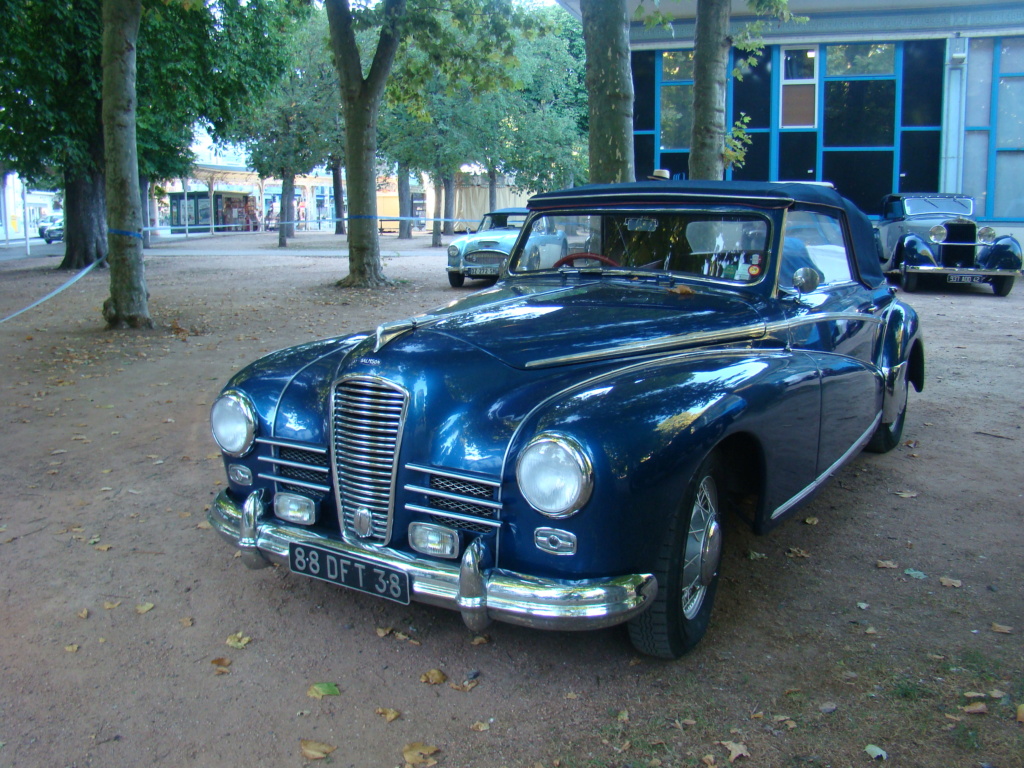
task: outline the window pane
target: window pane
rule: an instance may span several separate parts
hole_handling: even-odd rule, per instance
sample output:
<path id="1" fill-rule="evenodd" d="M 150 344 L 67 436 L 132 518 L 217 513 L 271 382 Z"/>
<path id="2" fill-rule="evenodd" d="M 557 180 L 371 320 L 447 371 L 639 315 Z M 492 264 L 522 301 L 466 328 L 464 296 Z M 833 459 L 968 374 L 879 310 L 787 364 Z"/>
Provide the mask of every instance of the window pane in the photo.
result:
<path id="1" fill-rule="evenodd" d="M 1003 38 L 1001 48 L 1000 70 L 1004 73 L 1024 73 L 1024 38 Z"/>
<path id="2" fill-rule="evenodd" d="M 779 157 L 779 180 L 786 181 L 812 181 L 817 180 L 817 134 L 813 132 L 786 132 L 780 134 Z"/>
<path id="3" fill-rule="evenodd" d="M 901 148 L 899 192 L 937 192 L 939 188 L 940 131 L 907 131 L 902 134 Z"/>
<path id="4" fill-rule="evenodd" d="M 816 123 L 816 85 L 812 84 L 801 85 L 797 84 L 783 85 L 782 112 L 782 127 L 814 127 Z"/>
<path id="5" fill-rule="evenodd" d="M 661 113 L 661 149 L 685 149 L 689 148 L 692 123 L 692 85 L 687 85 L 662 86 Z"/>
<path id="6" fill-rule="evenodd" d="M 784 49 L 783 54 L 783 80 L 811 80 L 815 78 L 815 68 L 816 48 L 807 48 L 805 49 Z"/>
<path id="7" fill-rule="evenodd" d="M 750 133 L 751 144 L 747 148 L 745 160 L 742 168 L 732 168 L 732 179 L 737 180 L 767 181 L 769 177 L 770 157 L 770 148 L 769 133 Z"/>
<path id="8" fill-rule="evenodd" d="M 990 115 L 993 57 L 993 41 L 989 39 L 971 39 L 969 47 L 967 82 L 966 123 L 970 126 L 990 126 Z"/>
<path id="9" fill-rule="evenodd" d="M 910 127 L 937 127 L 941 125 L 941 114 L 943 94 L 943 69 L 946 44 L 946 40 L 923 40 L 904 42 L 902 125 Z"/>
<path id="10" fill-rule="evenodd" d="M 1024 217 L 1024 151 L 998 152 L 996 162 L 996 187 L 994 191 L 995 206 L 994 216 L 998 217 L 1015 218 Z"/>
<path id="11" fill-rule="evenodd" d="M 895 46 L 891 44 L 852 44 L 848 45 L 831 45 L 827 47 L 826 60 L 826 75 L 831 76 L 860 75 L 890 75 L 894 73 L 895 63 Z"/>
<path id="12" fill-rule="evenodd" d="M 1024 100 L 1024 77 L 1002 77 L 999 83 L 996 147 L 1024 149 Z"/>
<path id="13" fill-rule="evenodd" d="M 838 191 L 850 199 L 867 214 L 879 214 L 881 209 L 881 199 L 892 192 L 892 180 L 894 159 L 892 151 L 834 151 L 824 153 L 822 178 L 835 184 Z"/>
<path id="14" fill-rule="evenodd" d="M 634 166 L 637 179 L 645 179 L 654 170 L 655 152 L 655 138 L 653 134 L 639 134 L 634 136 L 633 140 L 634 148 Z"/>
<path id="15" fill-rule="evenodd" d="M 827 147 L 892 146 L 894 141 L 895 119 L 895 82 L 890 80 L 851 80 L 825 82 L 825 101 L 824 142 Z"/>
<path id="16" fill-rule="evenodd" d="M 988 215 L 986 208 L 988 173 L 987 169 L 988 161 L 988 131 L 968 131 L 965 136 L 963 167 L 963 192 L 974 197 L 976 204 L 975 209 L 979 216 Z"/>
<path id="17" fill-rule="evenodd" d="M 634 130 L 654 130 L 655 98 L 655 51 L 639 51 L 633 53 L 631 65 L 634 94 L 634 103 L 633 126 Z"/>
<path id="18" fill-rule="evenodd" d="M 688 178 L 688 168 L 689 152 L 662 152 L 660 158 L 659 167 L 668 170 L 672 178 L 677 178 L 684 179 Z"/>
<path id="19" fill-rule="evenodd" d="M 796 269 L 811 267 L 819 273 L 823 284 L 847 283 L 852 279 L 848 256 L 842 233 L 842 228 L 837 219 L 815 212 L 795 210 L 787 214 L 780 279 L 784 285 L 792 285 L 791 278 Z"/>
<path id="20" fill-rule="evenodd" d="M 662 53 L 662 79 L 668 81 L 693 80 L 693 51 L 667 51 Z"/>
<path id="21" fill-rule="evenodd" d="M 733 113 L 738 118 L 741 112 L 750 117 L 749 128 L 770 128 L 771 92 L 771 59 L 764 55 L 753 68 L 744 68 L 741 80 L 735 81 L 733 93 L 734 103 Z"/>

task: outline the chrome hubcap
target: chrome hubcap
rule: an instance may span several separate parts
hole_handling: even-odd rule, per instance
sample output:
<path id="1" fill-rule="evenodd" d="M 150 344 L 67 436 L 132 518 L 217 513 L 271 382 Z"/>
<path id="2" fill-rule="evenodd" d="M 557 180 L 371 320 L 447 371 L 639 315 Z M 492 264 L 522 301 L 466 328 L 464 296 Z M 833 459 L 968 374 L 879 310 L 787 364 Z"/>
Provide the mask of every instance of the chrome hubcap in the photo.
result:
<path id="1" fill-rule="evenodd" d="M 709 475 L 701 480 L 695 497 L 686 539 L 681 584 L 682 612 L 687 619 L 693 619 L 700 610 L 707 590 L 718 570 L 722 548 L 722 537 L 719 523 L 717 489 L 714 479 Z"/>

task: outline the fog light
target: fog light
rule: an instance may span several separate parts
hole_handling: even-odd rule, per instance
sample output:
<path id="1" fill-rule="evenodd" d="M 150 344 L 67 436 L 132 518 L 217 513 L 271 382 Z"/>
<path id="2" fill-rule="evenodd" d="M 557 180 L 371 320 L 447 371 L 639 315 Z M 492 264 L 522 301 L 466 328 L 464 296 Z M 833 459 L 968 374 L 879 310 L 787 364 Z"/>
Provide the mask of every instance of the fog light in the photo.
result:
<path id="1" fill-rule="evenodd" d="M 459 546 L 457 534 L 454 530 L 440 526 L 426 523 L 417 522 L 410 525 L 408 531 L 410 546 L 420 553 L 447 558 L 457 558 Z"/>
<path id="2" fill-rule="evenodd" d="M 228 466 L 228 475 L 230 480 L 238 485 L 247 486 L 252 485 L 253 479 L 251 470 L 246 466 L 235 464 Z"/>
<path id="3" fill-rule="evenodd" d="M 316 519 L 316 504 L 311 498 L 289 493 L 278 493 L 275 498 L 274 505 L 275 515 L 283 520 L 304 525 L 312 525 Z"/>

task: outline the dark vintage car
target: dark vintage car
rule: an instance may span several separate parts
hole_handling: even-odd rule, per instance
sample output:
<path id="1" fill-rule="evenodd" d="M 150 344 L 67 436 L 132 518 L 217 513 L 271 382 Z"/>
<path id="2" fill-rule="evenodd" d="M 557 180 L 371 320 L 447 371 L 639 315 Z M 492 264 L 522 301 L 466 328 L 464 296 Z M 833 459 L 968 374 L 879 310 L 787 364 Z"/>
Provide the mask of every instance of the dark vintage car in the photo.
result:
<path id="1" fill-rule="evenodd" d="M 910 385 L 923 387 L 924 357 L 917 317 L 883 281 L 868 219 L 833 190 L 809 185 L 712 182 L 643 182 L 582 188 L 538 195 L 498 284 L 424 315 L 272 353 L 234 375 L 212 408 L 213 433 L 222 450 L 229 483 L 208 512 L 211 524 L 255 567 L 277 562 L 294 572 L 402 603 L 416 601 L 457 610 L 473 630 L 495 620 L 538 628 L 587 629 L 626 623 L 636 649 L 674 659 L 697 643 L 706 630 L 718 585 L 723 536 L 734 523 L 765 532 L 787 517 L 860 450 L 887 451 L 899 444 Z M 568 254 L 539 267 L 529 259 L 536 233 L 565 232 Z"/>
<path id="2" fill-rule="evenodd" d="M 44 241 L 48 244 L 58 241 L 62 241 L 64 236 L 64 219 L 61 217 L 47 226 L 42 235 Z"/>
<path id="3" fill-rule="evenodd" d="M 449 246 L 447 272 L 451 287 L 462 287 L 466 277 L 477 279 L 497 279 L 529 213 L 526 208 L 510 208 L 493 211 L 484 216 L 476 232 L 456 238 Z M 567 241 L 564 233 L 554 232 L 547 233 L 535 228 L 530 255 L 536 265 L 544 261 L 548 266 L 567 253 Z"/>
<path id="4" fill-rule="evenodd" d="M 46 230 L 52 225 L 63 220 L 63 214 L 59 213 L 44 216 L 39 219 L 37 223 L 38 233 L 40 238 L 45 238 Z"/>
<path id="5" fill-rule="evenodd" d="M 883 271 L 898 273 L 904 290 L 911 292 L 917 289 L 922 278 L 936 275 L 948 283 L 990 283 L 996 295 L 1005 297 L 1009 294 L 1022 267 L 1022 252 L 1019 242 L 1010 235 L 999 236 L 991 226 L 978 227 L 974 217 L 974 200 L 967 195 L 951 194 L 915 193 L 890 195 L 884 198 L 882 219 L 877 226 L 881 242 Z"/>

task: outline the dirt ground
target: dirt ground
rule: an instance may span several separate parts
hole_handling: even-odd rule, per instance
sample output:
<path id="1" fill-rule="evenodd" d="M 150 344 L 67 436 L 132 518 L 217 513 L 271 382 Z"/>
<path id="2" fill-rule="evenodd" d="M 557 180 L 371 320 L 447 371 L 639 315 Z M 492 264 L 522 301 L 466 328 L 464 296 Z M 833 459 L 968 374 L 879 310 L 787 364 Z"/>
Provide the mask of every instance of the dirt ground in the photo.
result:
<path id="1" fill-rule="evenodd" d="M 927 347 L 927 387 L 912 395 L 903 445 L 888 455 L 860 455 L 791 521 L 763 539 L 731 530 L 712 629 L 695 652 L 673 664 L 636 656 L 622 628 L 564 635 L 494 624 L 481 644 L 453 612 L 416 605 L 403 607 L 268 568 L 251 572 L 203 521 L 224 474 L 208 425 L 208 410 L 221 385 L 241 365 L 270 350 L 415 314 L 469 292 L 446 286 L 443 251 L 385 238 L 382 244 L 391 290 L 341 292 L 331 284 L 347 272 L 343 238 L 304 232 L 283 251 L 272 234 L 164 241 L 148 252 L 146 270 L 156 331 L 115 333 L 103 329 L 99 307 L 108 294 L 108 273 L 98 270 L 40 306 L 0 326 L 0 766 L 342 766 L 384 768 L 435 761 L 443 768 L 523 768 L 724 766 L 837 768 L 872 764 L 872 745 L 897 767 L 1024 767 L 1024 487 L 1024 283 L 1003 300 L 982 287 L 917 292 L 906 298 L 920 311 Z M 0 319 L 67 281 L 41 244 L 28 259 L 0 261 Z M 302 756 L 302 739 L 337 747 L 322 761 Z M 420 682 L 434 668 L 468 691 Z M 340 695 L 309 696 L 316 683 L 336 683 Z"/>

